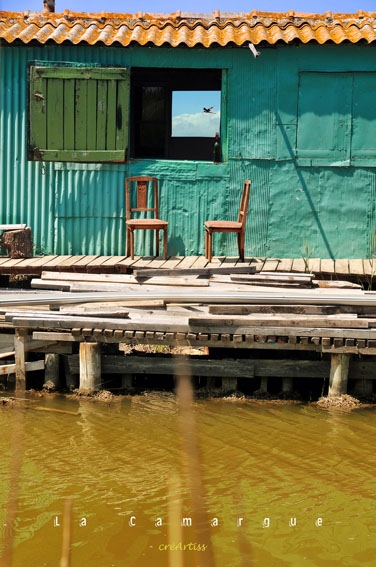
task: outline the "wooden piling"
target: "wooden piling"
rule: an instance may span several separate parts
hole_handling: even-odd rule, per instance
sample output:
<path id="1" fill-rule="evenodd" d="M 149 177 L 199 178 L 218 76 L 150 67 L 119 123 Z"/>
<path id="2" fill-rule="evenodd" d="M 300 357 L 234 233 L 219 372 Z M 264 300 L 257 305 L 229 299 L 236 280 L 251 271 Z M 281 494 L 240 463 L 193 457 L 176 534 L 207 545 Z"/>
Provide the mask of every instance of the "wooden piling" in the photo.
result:
<path id="1" fill-rule="evenodd" d="M 236 378 L 228 377 L 222 377 L 222 379 L 221 388 L 222 392 L 233 392 L 237 390 L 237 380 Z"/>
<path id="2" fill-rule="evenodd" d="M 293 378 L 289 377 L 284 377 L 282 380 L 282 393 L 286 394 L 287 393 L 291 393 L 293 390 Z"/>
<path id="3" fill-rule="evenodd" d="M 126 391 L 131 389 L 133 384 L 133 378 L 132 374 L 126 373 L 125 373 L 121 375 L 121 386 L 123 390 L 127 390 Z"/>
<path id="4" fill-rule="evenodd" d="M 26 389 L 26 352 L 27 332 L 23 329 L 15 328 L 14 342 L 16 374 L 16 378 L 15 391 L 18 393 L 23 393 Z"/>
<path id="5" fill-rule="evenodd" d="M 60 359 L 59 354 L 51 353 L 47 353 L 45 356 L 45 382 L 44 386 L 54 388 L 58 388 L 59 384 L 59 363 Z"/>
<path id="6" fill-rule="evenodd" d="M 91 393 L 101 389 L 101 353 L 100 344 L 96 342 L 81 342 L 79 347 L 80 367 L 80 380 L 79 389 L 84 392 Z"/>
<path id="7" fill-rule="evenodd" d="M 71 391 L 75 390 L 78 387 L 79 383 L 78 374 L 76 373 L 72 373 L 71 371 L 69 362 L 68 357 L 63 357 L 63 363 L 65 379 L 65 384 L 67 389 Z"/>
<path id="8" fill-rule="evenodd" d="M 350 354 L 331 354 L 331 364 L 329 382 L 329 387 L 328 396 L 331 397 L 340 396 L 347 393 L 347 384 L 348 380 L 349 368 Z"/>

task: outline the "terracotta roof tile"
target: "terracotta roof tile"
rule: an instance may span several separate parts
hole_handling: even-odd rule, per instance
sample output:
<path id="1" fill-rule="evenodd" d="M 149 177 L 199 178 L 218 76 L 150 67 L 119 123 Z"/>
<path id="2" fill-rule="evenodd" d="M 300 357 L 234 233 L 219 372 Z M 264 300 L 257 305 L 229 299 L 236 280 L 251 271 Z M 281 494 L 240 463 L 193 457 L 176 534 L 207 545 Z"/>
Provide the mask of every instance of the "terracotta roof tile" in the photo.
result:
<path id="1" fill-rule="evenodd" d="M 119 44 L 126 47 L 131 44 L 163 46 L 168 45 L 175 47 L 180 45 L 209 47 L 217 45 L 222 46 L 231 44 L 240 46 L 250 42 L 256 45 L 262 42 L 273 44 L 279 42 L 290 43 L 295 40 L 304 43 L 312 41 L 321 44 L 328 42 L 338 43 L 347 42 L 356 43 L 362 41 L 369 43 L 376 41 L 376 13 L 368 13 L 360 11 L 356 14 L 308 14 L 291 11 L 284 13 L 259 12 L 243 13 L 225 13 L 217 11 L 212 14 L 195 14 L 177 11 L 173 14 L 117 14 L 101 12 L 101 14 L 73 13 L 67 10 L 63 13 L 26 12 L 22 13 L 0 11 L 0 38 L 9 44 L 19 40 L 24 43 L 35 41 L 42 44 L 50 41 L 60 44 L 66 41 L 75 44 L 84 43 L 92 45 L 100 42 L 106 45 Z"/>

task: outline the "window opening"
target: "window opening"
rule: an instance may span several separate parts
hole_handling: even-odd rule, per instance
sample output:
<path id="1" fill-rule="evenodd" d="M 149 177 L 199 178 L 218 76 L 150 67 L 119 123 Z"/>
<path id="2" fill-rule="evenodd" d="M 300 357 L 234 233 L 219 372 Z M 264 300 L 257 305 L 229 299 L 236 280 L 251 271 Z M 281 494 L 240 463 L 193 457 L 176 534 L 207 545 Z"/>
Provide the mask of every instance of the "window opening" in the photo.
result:
<path id="1" fill-rule="evenodd" d="M 217 69 L 179 69 L 133 68 L 131 78 L 131 156 L 135 158 L 156 158 L 212 161 L 216 133 L 220 133 L 221 109 L 222 71 Z"/>

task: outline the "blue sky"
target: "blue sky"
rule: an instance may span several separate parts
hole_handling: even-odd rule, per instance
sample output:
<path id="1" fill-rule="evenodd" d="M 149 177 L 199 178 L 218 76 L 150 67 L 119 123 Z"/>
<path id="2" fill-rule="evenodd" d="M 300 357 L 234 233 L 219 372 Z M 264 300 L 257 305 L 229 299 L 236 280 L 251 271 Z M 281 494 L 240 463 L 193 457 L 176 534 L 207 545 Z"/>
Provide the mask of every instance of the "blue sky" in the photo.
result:
<path id="1" fill-rule="evenodd" d="M 66 8 L 72 11 L 95 12 L 107 11 L 116 12 L 136 13 L 140 11 L 154 13 L 158 12 L 169 13 L 177 10 L 202 13 L 211 12 L 217 9 L 224 11 L 233 11 L 250 12 L 255 9 L 261 11 L 285 12 L 291 9 L 298 11 L 316 13 L 324 13 L 328 11 L 346 13 L 353 13 L 361 9 L 365 11 L 376 11 L 376 5 L 375 0 L 243 0 L 164 0 L 157 2 L 153 0 L 114 0 L 107 2 L 100 0 L 56 0 L 56 12 L 63 12 Z M 11 11 L 43 11 L 43 0 L 0 0 L 0 9 Z"/>

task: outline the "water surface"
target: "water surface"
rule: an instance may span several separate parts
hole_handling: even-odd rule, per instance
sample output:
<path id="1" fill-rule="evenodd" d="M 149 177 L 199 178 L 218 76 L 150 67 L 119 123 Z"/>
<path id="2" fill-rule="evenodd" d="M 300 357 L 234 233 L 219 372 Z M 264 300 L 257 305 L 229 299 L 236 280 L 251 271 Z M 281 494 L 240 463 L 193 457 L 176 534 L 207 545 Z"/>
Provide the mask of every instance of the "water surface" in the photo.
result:
<path id="1" fill-rule="evenodd" d="M 375 565 L 376 543 L 375 481 L 376 459 L 374 448 L 376 429 L 376 409 L 362 409 L 350 412 L 325 410 L 309 405 L 281 405 L 262 402 L 215 400 L 195 401 L 191 414 L 183 412 L 173 394 L 152 393 L 107 403 L 61 398 L 32 398 L 28 405 L 70 411 L 74 414 L 0 407 L 0 524 L 2 528 L 0 542 L 1 565 L 16 567 L 57 567 L 61 557 L 64 504 L 72 498 L 71 567 L 152 567 L 227 567 L 342 566 Z"/>

